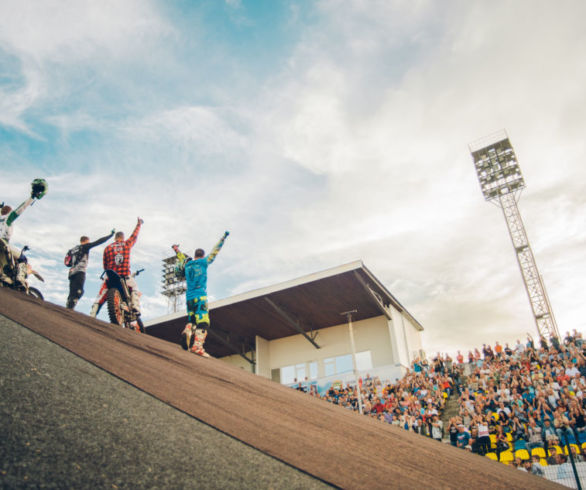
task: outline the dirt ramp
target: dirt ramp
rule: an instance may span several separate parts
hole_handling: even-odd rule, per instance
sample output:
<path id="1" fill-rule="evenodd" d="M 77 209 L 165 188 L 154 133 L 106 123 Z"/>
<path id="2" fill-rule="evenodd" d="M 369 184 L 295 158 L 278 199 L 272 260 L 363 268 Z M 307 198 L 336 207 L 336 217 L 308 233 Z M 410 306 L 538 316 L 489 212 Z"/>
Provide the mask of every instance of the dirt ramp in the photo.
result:
<path id="1" fill-rule="evenodd" d="M 0 313 L 143 391 L 236 439 L 329 484 L 345 488 L 461 488 L 465 486 L 483 486 L 491 488 L 562 488 L 548 481 L 489 460 L 367 418 L 245 372 L 216 359 L 203 359 L 183 351 L 176 345 L 152 337 L 121 329 L 78 313 L 5 290 L 0 290 Z M 230 461 L 218 461 L 219 469 Z"/>

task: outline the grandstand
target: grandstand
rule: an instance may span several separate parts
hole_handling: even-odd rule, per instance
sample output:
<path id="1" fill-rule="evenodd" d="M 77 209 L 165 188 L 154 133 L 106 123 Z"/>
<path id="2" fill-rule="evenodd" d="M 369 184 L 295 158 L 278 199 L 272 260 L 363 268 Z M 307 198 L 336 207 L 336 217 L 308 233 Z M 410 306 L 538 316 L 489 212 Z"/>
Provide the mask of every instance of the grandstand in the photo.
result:
<path id="1" fill-rule="evenodd" d="M 374 420 L 298 392 L 215 359 L 204 359 L 184 352 L 173 343 L 115 327 L 82 314 L 0 288 L 0 327 L 3 337 L 0 358 L 3 374 L 0 396 L 2 437 L 0 478 L 3 487 L 132 488 L 156 487 L 271 488 L 319 488 L 331 486 L 344 488 L 459 488 L 470 485 L 515 488 L 555 488 L 549 481 Z"/>
<path id="2" fill-rule="evenodd" d="M 210 303 L 211 328 L 206 343 L 206 350 L 215 357 L 248 371 L 284 384 L 293 384 L 295 380 L 308 380 L 315 388 L 326 389 L 333 381 L 354 379 L 351 347 L 347 319 L 343 312 L 354 311 L 352 317 L 359 370 L 376 373 L 386 379 L 397 379 L 402 377 L 413 359 L 421 354 L 423 327 L 399 301 L 360 260 Z M 146 329 L 149 334 L 178 344 L 187 320 L 185 311 L 146 322 Z"/>

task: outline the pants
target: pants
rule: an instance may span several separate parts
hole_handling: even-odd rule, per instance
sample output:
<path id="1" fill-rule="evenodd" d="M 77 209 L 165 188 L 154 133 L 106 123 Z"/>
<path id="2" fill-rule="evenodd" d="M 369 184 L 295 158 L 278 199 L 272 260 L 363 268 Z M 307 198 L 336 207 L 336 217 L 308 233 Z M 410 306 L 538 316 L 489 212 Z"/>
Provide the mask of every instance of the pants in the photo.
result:
<path id="1" fill-rule="evenodd" d="M 9 255 L 12 255 L 13 259 L 12 259 L 15 263 L 20 257 L 20 250 L 12 246 L 4 239 L 0 239 L 0 275 L 5 274 L 9 276 L 11 275 L 12 264 Z"/>
<path id="2" fill-rule="evenodd" d="M 208 311 L 208 307 L 207 296 L 201 296 L 187 301 L 188 322 L 196 326 L 197 329 L 205 330 L 209 327 L 210 323 Z"/>
<path id="3" fill-rule="evenodd" d="M 130 295 L 131 307 L 137 311 L 140 311 L 140 297 L 141 293 L 139 291 L 134 277 L 130 276 L 125 278 L 127 286 L 130 288 Z"/>
<path id="4" fill-rule="evenodd" d="M 491 452 L 491 444 L 490 437 L 488 436 L 483 436 L 478 438 L 478 442 L 479 452 L 481 455 L 485 455 L 486 453 Z"/>
<path id="5" fill-rule="evenodd" d="M 83 289 L 86 277 L 86 273 L 82 271 L 75 273 L 69 277 L 69 295 L 67 301 L 66 307 L 69 309 L 74 309 L 77 303 L 84 293 L 84 289 Z"/>

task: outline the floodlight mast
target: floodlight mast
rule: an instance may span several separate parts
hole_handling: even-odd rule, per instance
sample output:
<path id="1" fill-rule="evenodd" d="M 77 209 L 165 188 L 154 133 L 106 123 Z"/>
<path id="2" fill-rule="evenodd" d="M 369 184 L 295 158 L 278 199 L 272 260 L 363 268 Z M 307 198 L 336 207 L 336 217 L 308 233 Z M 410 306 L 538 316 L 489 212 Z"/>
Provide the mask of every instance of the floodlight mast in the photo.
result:
<path id="1" fill-rule="evenodd" d="M 485 199 L 497 205 L 502 209 L 521 272 L 525 287 L 532 309 L 539 336 L 547 339 L 554 336 L 559 338 L 558 328 L 549 301 L 542 278 L 539 273 L 517 204 L 525 183 L 514 151 L 507 134 L 504 130 L 470 144 L 469 148 L 473 158 L 481 189 Z"/>
<path id="2" fill-rule="evenodd" d="M 179 307 L 183 302 L 183 298 L 186 291 L 186 282 L 184 278 L 183 279 L 176 276 L 175 271 L 175 266 L 178 260 L 176 256 L 172 256 L 163 260 L 162 294 L 168 298 L 168 312 L 176 313 Z"/>

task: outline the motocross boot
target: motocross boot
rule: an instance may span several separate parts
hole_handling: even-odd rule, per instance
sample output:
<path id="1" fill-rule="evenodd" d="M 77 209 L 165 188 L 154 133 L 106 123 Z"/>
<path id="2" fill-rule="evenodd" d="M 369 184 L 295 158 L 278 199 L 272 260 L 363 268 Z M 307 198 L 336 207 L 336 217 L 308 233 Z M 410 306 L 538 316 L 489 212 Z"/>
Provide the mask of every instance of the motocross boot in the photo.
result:
<path id="1" fill-rule="evenodd" d="M 203 357 L 210 357 L 210 355 L 205 351 L 203 346 L 207 335 L 207 331 L 203 329 L 195 329 L 195 338 L 191 352 L 192 352 Z"/>
<path id="2" fill-rule="evenodd" d="M 188 323 L 185 328 L 181 335 L 181 345 L 184 350 L 189 350 L 194 344 L 195 336 L 193 330 L 193 325 L 190 323 Z"/>
<path id="3" fill-rule="evenodd" d="M 18 263 L 17 265 L 17 269 L 16 282 L 23 286 L 27 286 L 26 278 L 27 276 L 27 264 L 23 263 Z"/>

